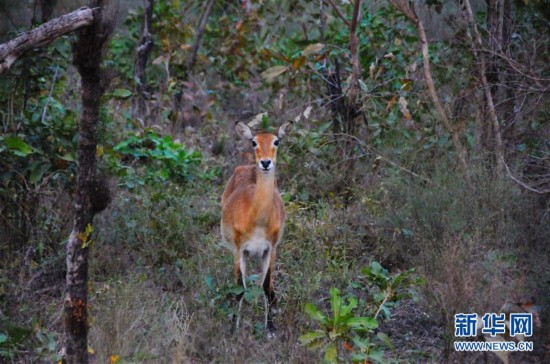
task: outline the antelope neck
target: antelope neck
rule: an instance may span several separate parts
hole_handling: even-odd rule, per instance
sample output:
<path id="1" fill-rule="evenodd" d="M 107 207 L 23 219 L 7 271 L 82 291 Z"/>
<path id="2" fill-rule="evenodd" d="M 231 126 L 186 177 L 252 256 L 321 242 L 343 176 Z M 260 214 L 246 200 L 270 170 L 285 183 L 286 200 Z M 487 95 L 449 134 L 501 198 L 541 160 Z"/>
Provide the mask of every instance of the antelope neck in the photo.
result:
<path id="1" fill-rule="evenodd" d="M 256 168 L 256 187 L 252 203 L 253 208 L 252 215 L 256 217 L 255 221 L 257 225 L 266 225 L 271 213 L 273 202 L 273 198 L 275 186 L 275 168 L 266 173 Z"/>

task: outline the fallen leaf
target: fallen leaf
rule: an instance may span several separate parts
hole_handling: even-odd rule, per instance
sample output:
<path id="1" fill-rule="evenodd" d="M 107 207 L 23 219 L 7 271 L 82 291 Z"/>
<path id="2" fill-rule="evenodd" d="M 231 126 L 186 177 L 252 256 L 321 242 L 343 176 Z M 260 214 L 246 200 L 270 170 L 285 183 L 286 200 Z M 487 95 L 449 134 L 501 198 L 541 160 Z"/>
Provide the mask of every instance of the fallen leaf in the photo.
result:
<path id="1" fill-rule="evenodd" d="M 162 54 L 154 60 L 153 61 L 152 63 L 155 65 L 157 65 L 164 62 L 169 59 L 169 55 L 167 54 Z"/>
<path id="2" fill-rule="evenodd" d="M 288 70 L 288 66 L 274 66 L 269 68 L 261 73 L 262 78 L 263 78 L 267 80 L 271 80 L 280 75 Z"/>
<path id="3" fill-rule="evenodd" d="M 389 101 L 386 107 L 386 111 L 390 111 L 391 109 L 397 101 L 398 100 L 397 96 L 393 96 Z"/>
<path id="4" fill-rule="evenodd" d="M 306 57 L 313 54 L 318 52 L 324 49 L 325 45 L 321 43 L 314 43 L 316 44 L 311 44 L 306 47 L 302 52 L 302 54 L 305 58 Z"/>

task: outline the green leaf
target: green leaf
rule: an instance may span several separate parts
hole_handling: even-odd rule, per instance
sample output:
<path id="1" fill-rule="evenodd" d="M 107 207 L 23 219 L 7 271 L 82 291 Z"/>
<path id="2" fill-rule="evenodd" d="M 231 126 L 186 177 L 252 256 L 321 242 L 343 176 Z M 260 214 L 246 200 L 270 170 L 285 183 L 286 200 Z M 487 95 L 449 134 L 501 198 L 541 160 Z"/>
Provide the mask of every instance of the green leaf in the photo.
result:
<path id="1" fill-rule="evenodd" d="M 360 86 L 361 90 L 365 91 L 363 92 L 368 92 L 368 88 L 364 81 L 360 79 L 358 79 L 358 82 Z"/>
<path id="2" fill-rule="evenodd" d="M 346 320 L 346 325 L 351 327 L 355 330 L 362 331 L 366 331 L 375 329 L 379 326 L 377 320 L 371 317 L 353 317 Z"/>
<path id="3" fill-rule="evenodd" d="M 381 332 L 380 331 L 377 335 L 377 336 L 386 346 L 392 350 L 395 348 L 389 337 L 385 333 Z"/>
<path id="4" fill-rule="evenodd" d="M 383 351 L 379 350 L 371 350 L 368 357 L 370 360 L 378 362 L 384 362 L 384 355 Z"/>
<path id="5" fill-rule="evenodd" d="M 357 335 L 352 338 L 355 348 L 359 349 L 362 352 L 366 352 L 368 349 L 370 345 L 370 341 L 368 337 L 363 338 Z"/>
<path id="6" fill-rule="evenodd" d="M 358 304 L 358 302 L 357 298 L 353 297 L 349 297 L 348 300 L 348 304 L 343 306 L 341 309 L 340 316 L 340 317 L 345 319 L 349 315 L 351 314 L 352 310 L 356 308 Z"/>
<path id="7" fill-rule="evenodd" d="M 5 334 L 0 334 L 0 344 L 7 342 L 8 338 L 9 337 Z"/>
<path id="8" fill-rule="evenodd" d="M 317 341 L 326 337 L 325 332 L 322 330 L 319 329 L 312 331 L 300 336 L 299 339 L 301 343 L 301 345 L 308 345 L 312 344 Z"/>
<path id="9" fill-rule="evenodd" d="M 124 99 L 129 97 L 133 94 L 132 93 L 130 90 L 124 89 L 114 89 L 109 95 L 113 97 L 118 98 Z"/>
<path id="10" fill-rule="evenodd" d="M 213 276 L 207 275 L 209 276 L 203 277 L 206 285 L 210 291 L 215 291 L 215 286 L 214 281 L 212 277 Z"/>
<path id="11" fill-rule="evenodd" d="M 314 320 L 324 323 L 327 321 L 327 316 L 314 305 L 311 303 L 307 303 L 304 307 L 304 311 Z"/>
<path id="12" fill-rule="evenodd" d="M 51 163 L 47 162 L 43 163 L 40 163 L 35 166 L 34 167 L 31 172 L 31 174 L 29 180 L 31 184 L 33 184 L 37 183 L 42 180 L 42 178 L 46 172 L 50 170 L 51 166 Z"/>
<path id="13" fill-rule="evenodd" d="M 337 357 L 337 348 L 336 343 L 332 343 L 334 344 L 330 344 L 326 349 L 324 358 L 325 360 L 326 361 L 332 363 L 337 363 L 338 362 Z"/>
<path id="14" fill-rule="evenodd" d="M 340 291 L 336 288 L 334 287 L 330 289 L 330 295 L 331 307 L 333 315 L 334 323 L 335 327 L 337 325 L 339 320 L 341 307 L 342 305 L 342 300 L 340 295 Z"/>
<path id="15" fill-rule="evenodd" d="M 75 158 L 74 154 L 70 153 L 66 153 L 65 155 L 59 157 L 59 159 L 61 159 L 70 162 L 75 162 L 76 158 Z"/>
<path id="16" fill-rule="evenodd" d="M 16 136 L 9 136 L 3 140 L 4 145 L 16 155 L 23 157 L 33 152 L 30 146 L 22 139 Z"/>

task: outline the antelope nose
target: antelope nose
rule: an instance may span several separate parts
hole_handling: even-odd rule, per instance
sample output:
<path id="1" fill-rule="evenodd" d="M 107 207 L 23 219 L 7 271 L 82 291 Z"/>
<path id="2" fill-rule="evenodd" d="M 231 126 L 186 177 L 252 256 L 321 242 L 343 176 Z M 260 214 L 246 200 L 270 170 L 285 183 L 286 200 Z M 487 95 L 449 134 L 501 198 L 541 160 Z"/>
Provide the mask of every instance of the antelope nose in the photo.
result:
<path id="1" fill-rule="evenodd" d="M 260 162 L 263 168 L 267 170 L 269 167 L 271 163 L 271 160 L 261 160 Z"/>

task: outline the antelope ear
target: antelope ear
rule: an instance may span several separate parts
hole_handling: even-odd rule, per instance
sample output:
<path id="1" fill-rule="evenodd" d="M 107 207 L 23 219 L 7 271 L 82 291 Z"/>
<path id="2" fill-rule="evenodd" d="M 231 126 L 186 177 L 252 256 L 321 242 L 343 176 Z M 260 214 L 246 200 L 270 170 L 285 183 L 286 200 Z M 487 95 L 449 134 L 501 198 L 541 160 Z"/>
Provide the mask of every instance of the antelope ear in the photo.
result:
<path id="1" fill-rule="evenodd" d="M 292 121 L 288 121 L 284 123 L 279 127 L 277 135 L 279 139 L 282 139 L 287 136 L 286 135 L 290 133 L 293 127 L 293 123 Z"/>
<path id="2" fill-rule="evenodd" d="M 238 120 L 235 124 L 235 131 L 241 136 L 249 140 L 253 139 L 255 137 L 254 136 L 250 127 L 244 123 Z"/>

